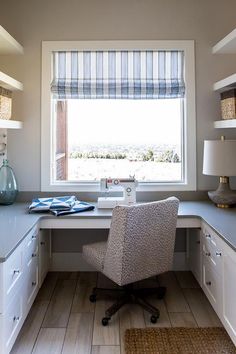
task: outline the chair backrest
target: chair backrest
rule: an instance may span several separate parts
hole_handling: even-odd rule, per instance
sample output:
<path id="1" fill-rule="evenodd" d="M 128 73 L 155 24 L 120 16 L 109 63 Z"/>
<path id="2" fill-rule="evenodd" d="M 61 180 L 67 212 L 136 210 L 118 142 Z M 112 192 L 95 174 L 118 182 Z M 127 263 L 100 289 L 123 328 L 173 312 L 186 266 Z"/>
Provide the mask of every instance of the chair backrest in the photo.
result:
<path id="1" fill-rule="evenodd" d="M 173 262 L 176 228 L 179 201 L 175 196 L 161 201 L 132 205 L 134 206 L 118 206 L 113 209 L 112 220 L 108 239 L 107 250 L 104 262 L 103 273 L 112 280 L 121 286 L 141 280 L 170 270 Z"/>

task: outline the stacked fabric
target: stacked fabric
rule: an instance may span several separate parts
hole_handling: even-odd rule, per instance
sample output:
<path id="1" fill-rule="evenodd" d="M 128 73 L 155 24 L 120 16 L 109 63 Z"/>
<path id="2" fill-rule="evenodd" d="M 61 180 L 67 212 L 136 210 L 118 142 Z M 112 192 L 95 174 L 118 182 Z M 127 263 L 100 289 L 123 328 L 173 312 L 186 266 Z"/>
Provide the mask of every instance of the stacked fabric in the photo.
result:
<path id="1" fill-rule="evenodd" d="M 86 211 L 93 210 L 94 206 L 93 205 L 86 202 L 77 200 L 78 199 L 74 196 L 59 196 L 61 197 L 57 197 L 41 198 L 33 199 L 31 204 L 29 207 L 29 212 L 50 212 L 55 215 L 58 216 L 76 213 Z"/>

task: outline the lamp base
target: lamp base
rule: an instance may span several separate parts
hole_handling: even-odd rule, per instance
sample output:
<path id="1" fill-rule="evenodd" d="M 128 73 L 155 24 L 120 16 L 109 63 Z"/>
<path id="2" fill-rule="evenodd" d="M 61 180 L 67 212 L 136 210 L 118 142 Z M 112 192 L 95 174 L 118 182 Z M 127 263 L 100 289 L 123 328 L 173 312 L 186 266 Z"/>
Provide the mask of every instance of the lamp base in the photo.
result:
<path id="1" fill-rule="evenodd" d="M 212 191 L 208 192 L 208 196 L 217 207 L 222 208 L 227 208 L 236 206 L 236 192 L 232 191 L 230 188 L 229 182 L 229 178 L 227 177 L 220 177 L 220 182 L 218 187 L 216 191 Z"/>

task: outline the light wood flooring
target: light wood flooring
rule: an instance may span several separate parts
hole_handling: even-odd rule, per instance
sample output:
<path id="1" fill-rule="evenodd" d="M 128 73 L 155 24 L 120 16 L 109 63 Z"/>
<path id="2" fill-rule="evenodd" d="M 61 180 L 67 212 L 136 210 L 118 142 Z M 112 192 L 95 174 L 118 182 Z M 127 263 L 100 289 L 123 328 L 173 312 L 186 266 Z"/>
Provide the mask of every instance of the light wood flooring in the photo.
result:
<path id="1" fill-rule="evenodd" d="M 125 354 L 123 341 L 124 333 L 127 328 L 140 328 L 152 326 L 161 327 L 176 327 L 180 326 L 189 327 L 202 327 L 221 326 L 219 319 L 193 276 L 191 272 L 170 272 L 159 277 L 160 284 L 167 286 L 167 293 L 164 300 L 158 300 L 153 297 L 149 300 L 160 309 L 160 317 L 156 325 L 150 324 L 150 316 L 137 305 L 126 305 L 112 319 L 107 327 L 100 325 L 105 310 L 112 302 L 111 298 L 100 298 L 95 304 L 89 303 L 89 296 L 93 287 L 97 284 L 101 287 L 111 287 L 111 282 L 100 274 L 85 273 L 49 273 L 46 278 L 41 288 L 11 353 L 26 354 L 30 353 L 51 354 Z M 150 279 L 141 283 L 142 286 L 156 286 L 156 279 Z"/>

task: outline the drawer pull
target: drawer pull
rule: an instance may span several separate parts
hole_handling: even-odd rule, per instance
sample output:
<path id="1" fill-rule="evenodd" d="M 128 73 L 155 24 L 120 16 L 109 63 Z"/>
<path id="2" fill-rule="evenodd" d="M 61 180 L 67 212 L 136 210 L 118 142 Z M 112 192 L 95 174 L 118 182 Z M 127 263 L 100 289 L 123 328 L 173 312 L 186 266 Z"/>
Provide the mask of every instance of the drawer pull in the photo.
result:
<path id="1" fill-rule="evenodd" d="M 32 235 L 32 240 L 35 240 L 37 237 L 37 235 Z"/>
<path id="2" fill-rule="evenodd" d="M 14 270 L 13 272 L 14 276 L 16 274 L 20 274 L 20 270 Z"/>
<path id="3" fill-rule="evenodd" d="M 20 318 L 19 316 L 14 316 L 13 319 L 14 322 L 18 321 L 17 322 L 21 319 Z"/>
<path id="4" fill-rule="evenodd" d="M 211 235 L 209 234 L 205 234 L 205 237 L 209 239 L 211 239 Z"/>
<path id="5" fill-rule="evenodd" d="M 33 281 L 32 284 L 32 286 L 36 286 L 37 282 L 36 284 L 36 281 Z"/>
<path id="6" fill-rule="evenodd" d="M 220 252 L 216 252 L 216 256 L 220 257 L 221 255 L 222 257 L 222 253 Z"/>
<path id="7" fill-rule="evenodd" d="M 32 253 L 32 258 L 37 257 L 37 253 Z"/>
<path id="8" fill-rule="evenodd" d="M 195 244 L 200 244 L 200 240 L 199 240 L 195 242 L 197 243 Z"/>
<path id="9" fill-rule="evenodd" d="M 40 242 L 40 245 L 45 245 L 45 242 L 41 241 L 43 242 Z"/>
<path id="10" fill-rule="evenodd" d="M 211 286 L 211 281 L 208 281 L 207 283 L 206 281 L 206 285 Z"/>
<path id="11" fill-rule="evenodd" d="M 205 255 L 209 257 L 210 255 L 211 257 L 211 253 L 210 252 L 206 252 Z"/>

